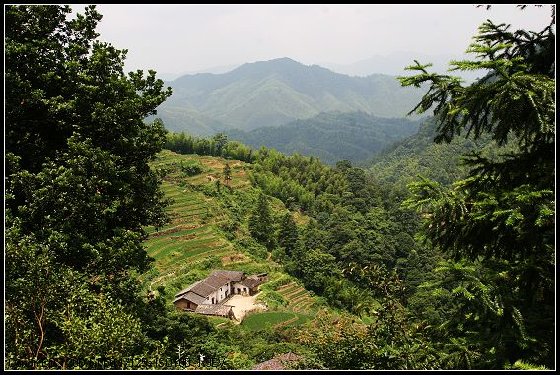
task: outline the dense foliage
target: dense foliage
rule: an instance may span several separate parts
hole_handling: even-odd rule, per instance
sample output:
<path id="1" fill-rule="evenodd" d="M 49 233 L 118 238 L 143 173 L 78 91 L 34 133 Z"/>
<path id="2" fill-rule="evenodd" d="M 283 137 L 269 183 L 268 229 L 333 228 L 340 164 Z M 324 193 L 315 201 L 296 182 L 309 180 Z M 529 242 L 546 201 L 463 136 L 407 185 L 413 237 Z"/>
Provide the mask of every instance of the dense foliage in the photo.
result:
<path id="1" fill-rule="evenodd" d="M 228 137 L 223 133 L 218 133 L 210 138 L 197 137 L 184 133 L 175 133 L 169 132 L 167 136 L 166 142 L 164 147 L 169 150 L 182 154 L 192 154 L 216 156 L 222 156 L 228 158 L 240 160 L 247 162 L 254 162 L 255 156 L 252 149 L 238 142 L 228 140 Z"/>
<path id="2" fill-rule="evenodd" d="M 403 84 L 419 86 L 428 82 L 430 89 L 415 109 L 421 112 L 433 107 L 438 125 L 436 142 L 449 141 L 463 132 L 477 140 L 487 133 L 500 146 L 515 142 L 516 147 L 494 157 L 473 153 L 467 160 L 468 176 L 447 189 L 435 182 L 427 180 L 411 185 L 413 195 L 408 201 L 408 206 L 417 208 L 425 219 L 425 234 L 430 243 L 444 251 L 455 259 L 441 268 L 441 279 L 434 280 L 438 294 L 445 290 L 455 296 L 456 309 L 448 308 L 444 338 L 455 340 L 475 357 L 464 364 L 476 367 L 502 368 L 519 360 L 554 367 L 554 242 L 554 202 L 555 62 L 554 53 L 555 37 L 552 23 L 539 32 L 510 31 L 507 24 L 496 25 L 489 20 L 481 26 L 469 51 L 477 56 L 476 61 L 460 61 L 453 63 L 455 70 L 487 69 L 487 76 L 466 87 L 455 77 L 430 73 L 419 63 L 409 68 L 418 71 L 418 75 L 400 78 Z"/>
<path id="3" fill-rule="evenodd" d="M 366 163 L 367 171 L 378 181 L 387 185 L 387 190 L 406 190 L 407 185 L 416 180 L 419 175 L 438 182 L 444 185 L 449 185 L 458 179 L 466 177 L 468 168 L 461 163 L 463 158 L 471 152 L 481 150 L 487 154 L 495 153 L 497 149 L 496 144 L 488 136 L 475 140 L 461 136 L 457 136 L 448 143 L 437 143 L 433 141 L 437 134 L 437 125 L 434 118 L 429 118 L 421 124 L 417 133 L 401 141 L 397 142 Z"/>
<path id="4" fill-rule="evenodd" d="M 45 368 L 101 367 L 103 361 L 117 363 L 127 356 L 141 355 L 155 347 L 144 334 L 137 313 L 144 303 L 139 296 L 135 273 L 148 269 L 149 260 L 142 245 L 143 235 L 142 227 L 149 224 L 161 225 L 165 219 L 163 194 L 159 189 L 159 180 L 147 164 L 164 145 L 165 131 L 161 122 L 144 123 L 143 119 L 171 94 L 151 70 L 147 76 L 140 71 L 125 75 L 122 70 L 125 53 L 97 40 L 95 28 L 102 16 L 92 7 L 88 7 L 83 15 L 67 21 L 70 8 L 59 6 L 7 6 L 5 17 L 6 102 L 5 107 L 6 147 L 6 248 L 5 252 L 6 364 L 7 368 Z"/>
<path id="5" fill-rule="evenodd" d="M 309 119 L 295 121 L 279 127 L 272 127 L 260 128 L 245 132 L 237 130 L 233 130 L 226 132 L 230 137 L 255 148 L 263 146 L 275 149 L 285 154 L 298 153 L 319 158 L 322 162 L 334 165 L 337 161 L 346 159 L 355 163 L 369 159 L 393 143 L 415 133 L 418 129 L 418 121 L 413 121 L 403 118 L 384 118 L 373 116 L 363 112 L 347 113 L 335 112 L 331 113 L 322 113 Z"/>

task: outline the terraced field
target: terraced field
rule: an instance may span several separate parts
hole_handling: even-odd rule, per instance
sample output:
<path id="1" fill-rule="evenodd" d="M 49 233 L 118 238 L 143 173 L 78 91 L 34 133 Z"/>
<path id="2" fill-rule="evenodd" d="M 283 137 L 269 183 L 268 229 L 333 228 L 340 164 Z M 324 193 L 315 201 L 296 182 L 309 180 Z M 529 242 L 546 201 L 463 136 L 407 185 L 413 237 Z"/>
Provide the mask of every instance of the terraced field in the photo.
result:
<path id="1" fill-rule="evenodd" d="M 217 180 L 224 184 L 237 189 L 243 189 L 248 188 L 251 184 L 247 175 L 247 169 L 250 165 L 238 160 L 229 160 L 218 157 L 177 154 L 168 150 L 164 150 L 158 154 L 157 160 L 151 163 L 152 168 L 157 169 L 163 169 L 166 173 L 164 180 L 176 183 L 185 182 L 189 184 L 198 185 L 213 184 Z M 199 173 L 190 176 L 183 174 L 180 167 L 197 166 L 203 170 Z M 223 170 L 227 162 L 231 169 L 231 180 L 227 182 L 223 179 Z"/>
<path id="2" fill-rule="evenodd" d="M 222 267 L 230 269 L 248 269 L 269 272 L 271 282 L 286 276 L 281 270 L 280 266 L 269 260 L 257 261 L 242 249 L 232 244 L 218 228 L 220 224 L 227 216 L 214 195 L 207 192 L 216 188 L 217 179 L 224 185 L 222 173 L 226 162 L 232 169 L 232 179 L 228 185 L 233 189 L 248 190 L 251 184 L 248 178 L 245 163 L 219 158 L 190 155 L 181 155 L 164 150 L 152 164 L 152 168 L 160 170 L 163 176 L 162 191 L 173 201 L 166 209 L 171 221 L 161 228 L 146 227 L 149 236 L 145 243 L 148 254 L 155 259 L 155 269 L 141 277 L 147 289 L 154 290 L 161 285 L 166 286 L 170 303 L 174 293 L 206 275 L 213 269 Z M 279 311 L 270 311 L 251 315 L 246 325 L 251 330 L 261 329 L 265 324 L 276 328 L 295 326 L 312 319 L 316 312 L 314 308 L 315 300 L 303 287 L 293 281 L 276 289 L 289 303 Z M 271 205 L 272 209 L 286 210 L 279 201 Z M 301 216 L 298 221 L 305 221 L 307 217 Z M 217 320 L 215 324 L 223 324 L 224 320 Z M 184 171 L 197 170 L 190 175 Z"/>
<path id="3" fill-rule="evenodd" d="M 270 311 L 251 314 L 243 320 L 242 326 L 249 330 L 260 330 L 267 327 L 278 328 L 286 328 L 300 325 L 312 319 L 315 315 L 318 308 L 315 308 L 316 300 L 309 292 L 296 282 L 292 281 L 280 286 L 275 289 L 288 303 L 286 307 L 282 307 L 277 311 Z"/>
<path id="4" fill-rule="evenodd" d="M 211 215 L 212 201 L 206 201 L 202 193 L 182 188 L 165 181 L 163 187 L 167 197 L 173 198 L 174 202 L 167 208 L 171 221 L 168 225 L 158 231 L 151 227 L 149 239 L 145 243 L 148 254 L 156 259 L 156 266 L 160 271 L 171 270 L 175 267 L 187 264 L 209 255 L 224 255 L 231 249 L 231 245 L 226 240 L 219 236 L 213 224 L 202 222 Z"/>
<path id="5" fill-rule="evenodd" d="M 214 199 L 206 196 L 199 188 L 203 185 L 214 185 L 221 173 L 226 162 L 230 164 L 233 177 L 229 184 L 233 188 L 243 189 L 251 186 L 244 169 L 244 163 L 237 161 L 227 161 L 221 158 L 201 157 L 194 155 L 181 155 L 164 150 L 152 164 L 152 168 L 161 170 L 164 174 L 162 188 L 166 197 L 173 201 L 166 209 L 171 221 L 162 228 L 147 227 L 146 230 L 149 236 L 145 243 L 148 254 L 155 259 L 156 275 L 152 271 L 149 287 L 153 289 L 160 285 L 168 284 L 187 272 L 199 268 L 196 264 L 211 257 L 216 257 L 222 260 L 222 264 L 247 263 L 252 261 L 235 249 L 231 242 L 226 239 L 217 228 L 223 215 Z M 182 167 L 196 165 L 202 170 L 191 177 L 182 172 Z"/>
<path id="6" fill-rule="evenodd" d="M 242 325 L 245 328 L 252 331 L 261 330 L 270 327 L 276 328 L 285 327 L 293 327 L 304 323 L 311 319 L 311 317 L 307 315 L 285 311 L 275 311 L 271 312 L 265 312 L 252 314 L 248 316 L 243 320 Z"/>
<path id="7" fill-rule="evenodd" d="M 295 312 L 306 313 L 314 313 L 315 300 L 308 291 L 298 284 L 293 281 L 276 289 L 288 303 L 287 307 Z"/>

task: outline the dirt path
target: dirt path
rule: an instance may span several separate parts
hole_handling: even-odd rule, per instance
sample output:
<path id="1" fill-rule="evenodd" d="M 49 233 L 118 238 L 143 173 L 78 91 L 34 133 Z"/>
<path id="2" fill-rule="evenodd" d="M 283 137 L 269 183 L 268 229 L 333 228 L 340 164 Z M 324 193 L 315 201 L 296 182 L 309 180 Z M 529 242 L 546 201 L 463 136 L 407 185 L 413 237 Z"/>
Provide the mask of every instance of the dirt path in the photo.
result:
<path id="1" fill-rule="evenodd" d="M 231 298 L 224 302 L 225 305 L 233 306 L 233 311 L 236 318 L 240 323 L 248 311 L 256 310 L 258 309 L 262 310 L 266 310 L 266 306 L 260 303 L 256 303 L 256 299 L 260 292 L 252 296 L 233 295 Z"/>

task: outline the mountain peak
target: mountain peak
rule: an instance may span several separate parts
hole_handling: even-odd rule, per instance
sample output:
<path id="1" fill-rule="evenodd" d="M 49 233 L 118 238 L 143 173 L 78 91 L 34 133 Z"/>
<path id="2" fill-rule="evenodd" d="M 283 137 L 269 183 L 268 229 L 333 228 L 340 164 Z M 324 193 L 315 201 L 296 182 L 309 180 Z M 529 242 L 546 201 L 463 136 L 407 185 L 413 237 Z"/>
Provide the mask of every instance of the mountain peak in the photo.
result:
<path id="1" fill-rule="evenodd" d="M 288 57 L 280 57 L 282 58 L 277 58 L 266 61 L 264 61 L 262 62 L 274 63 L 291 64 L 304 65 Z"/>
<path id="2" fill-rule="evenodd" d="M 269 60 L 257 61 L 249 63 L 245 63 L 232 72 L 239 71 L 243 72 L 248 71 L 254 72 L 258 71 L 262 72 L 271 73 L 281 70 L 307 68 L 307 66 L 292 59 L 287 57 L 282 57 Z"/>
<path id="3" fill-rule="evenodd" d="M 319 113 L 332 111 L 351 112 L 361 111 L 386 117 L 402 117 L 420 100 L 421 92 L 410 88 L 402 88 L 396 78 L 387 76 L 363 77 L 352 77 L 336 73 L 316 65 L 305 65 L 286 56 L 269 60 L 247 63 L 229 72 L 222 74 L 201 74 L 183 76 L 172 83 L 174 94 L 157 112 L 172 130 L 189 127 L 194 128 L 214 129 L 238 128 L 247 130 L 258 127 L 283 125 L 293 120 L 309 118 Z"/>

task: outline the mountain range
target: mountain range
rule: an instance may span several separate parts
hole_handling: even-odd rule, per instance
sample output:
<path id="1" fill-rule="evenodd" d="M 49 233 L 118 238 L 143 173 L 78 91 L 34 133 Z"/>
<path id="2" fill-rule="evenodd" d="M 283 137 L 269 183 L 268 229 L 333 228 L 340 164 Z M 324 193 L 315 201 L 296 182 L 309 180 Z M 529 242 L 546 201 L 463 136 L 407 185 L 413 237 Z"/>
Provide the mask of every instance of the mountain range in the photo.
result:
<path id="1" fill-rule="evenodd" d="M 323 112 L 362 112 L 380 117 L 404 117 L 420 100 L 424 90 L 412 88 L 403 88 L 394 76 L 375 74 L 364 77 L 353 77 L 333 72 L 317 65 L 307 66 L 288 58 L 281 58 L 272 60 L 244 64 L 229 72 L 221 74 L 203 73 L 191 75 L 185 75 L 167 83 L 173 90 L 173 95 L 159 107 L 157 116 L 161 118 L 169 131 L 185 131 L 194 135 L 210 135 L 220 131 L 235 129 L 249 131 L 257 128 L 279 126 L 298 120 L 311 118 Z"/>
<path id="2" fill-rule="evenodd" d="M 470 59 L 470 56 L 463 54 L 454 55 L 448 54 L 429 54 L 413 51 L 399 51 L 384 55 L 378 55 L 349 64 L 322 63 L 321 65 L 335 72 L 352 76 L 367 76 L 376 73 L 396 76 L 403 75 L 409 75 L 409 72 L 405 71 L 405 67 L 414 65 L 414 60 L 418 61 L 422 64 L 432 64 L 428 71 L 444 74 L 449 74 L 448 70 L 450 67 L 449 63 L 453 60 L 459 60 Z M 450 74 L 458 76 L 468 82 L 472 82 L 477 78 L 483 76 L 484 71 L 476 70 L 474 71 L 454 71 Z"/>

